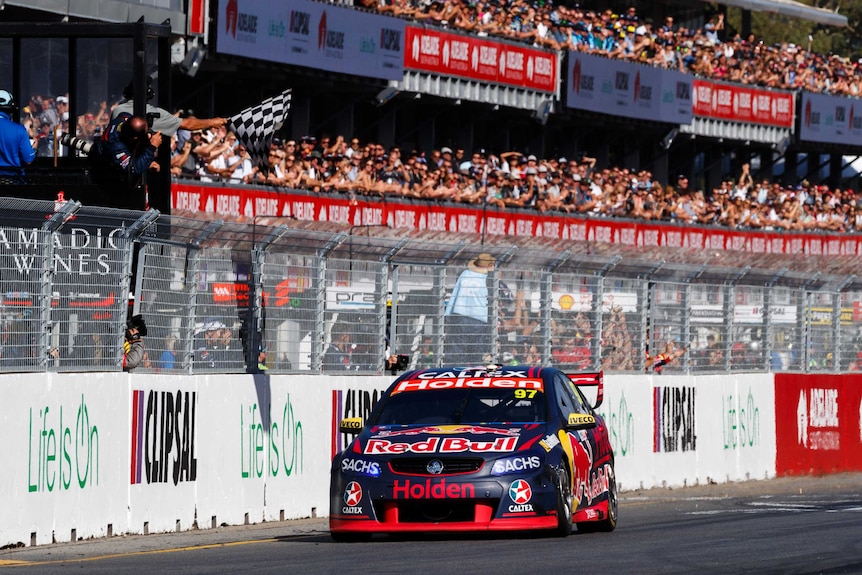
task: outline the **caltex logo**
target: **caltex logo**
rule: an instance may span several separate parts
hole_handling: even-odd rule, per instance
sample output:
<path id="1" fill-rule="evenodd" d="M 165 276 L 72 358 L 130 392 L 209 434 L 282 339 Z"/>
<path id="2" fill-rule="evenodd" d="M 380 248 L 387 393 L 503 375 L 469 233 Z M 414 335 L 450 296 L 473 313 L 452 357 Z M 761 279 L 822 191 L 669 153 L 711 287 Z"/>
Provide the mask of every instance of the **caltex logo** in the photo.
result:
<path id="1" fill-rule="evenodd" d="M 353 507 L 358 505 L 360 503 L 362 496 L 362 487 L 356 482 L 354 481 L 349 483 L 345 489 L 343 497 L 346 505 Z"/>
<path id="2" fill-rule="evenodd" d="M 520 505 L 528 503 L 530 500 L 532 495 L 532 491 L 529 483 L 522 479 L 520 479 L 513 482 L 510 486 L 509 491 L 509 495 L 513 502 Z"/>

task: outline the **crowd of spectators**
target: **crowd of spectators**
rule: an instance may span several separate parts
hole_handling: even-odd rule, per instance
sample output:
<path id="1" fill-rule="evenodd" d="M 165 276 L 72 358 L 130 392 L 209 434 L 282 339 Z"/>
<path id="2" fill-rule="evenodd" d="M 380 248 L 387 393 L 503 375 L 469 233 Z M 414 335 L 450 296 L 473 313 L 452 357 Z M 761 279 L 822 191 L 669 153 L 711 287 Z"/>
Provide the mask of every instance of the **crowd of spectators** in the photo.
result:
<path id="1" fill-rule="evenodd" d="M 566 213 L 724 227 L 734 229 L 805 231 L 862 231 L 862 194 L 804 182 L 788 187 L 764 178 L 756 181 L 746 163 L 737 177 L 726 179 L 714 190 L 700 190 L 690 186 L 686 174 L 679 174 L 672 185 L 656 181 L 650 171 L 598 166 L 594 157 L 541 159 L 515 151 L 494 154 L 480 148 L 468 153 L 463 149 L 444 146 L 427 154 L 418 150 L 403 151 L 398 147 L 328 136 L 273 141 L 265 169 L 255 166 L 235 136 L 221 128 L 205 132 L 194 132 L 181 144 L 173 143 L 172 173 L 205 181 L 221 180 L 236 183 L 262 184 L 322 193 L 344 194 L 355 200 L 359 197 L 402 198 L 491 206 L 502 209 L 519 208 L 534 209 L 543 213 Z"/>
<path id="2" fill-rule="evenodd" d="M 724 13 L 717 13 L 695 27 L 680 26 L 670 15 L 658 22 L 639 16 L 634 6 L 618 14 L 609 9 L 593 10 L 585 6 L 568 7 L 550 2 L 534 2 L 530 0 L 480 0 L 472 3 L 462 0 L 361 0 L 365 8 L 418 21 L 427 22 L 484 36 L 495 36 L 528 43 L 548 49 L 584 52 L 666 68 L 707 78 L 781 89 L 800 89 L 814 92 L 855 96 L 862 94 L 862 59 L 856 61 L 834 54 L 822 55 L 793 43 L 765 44 L 753 35 L 744 37 L 727 29 Z"/>

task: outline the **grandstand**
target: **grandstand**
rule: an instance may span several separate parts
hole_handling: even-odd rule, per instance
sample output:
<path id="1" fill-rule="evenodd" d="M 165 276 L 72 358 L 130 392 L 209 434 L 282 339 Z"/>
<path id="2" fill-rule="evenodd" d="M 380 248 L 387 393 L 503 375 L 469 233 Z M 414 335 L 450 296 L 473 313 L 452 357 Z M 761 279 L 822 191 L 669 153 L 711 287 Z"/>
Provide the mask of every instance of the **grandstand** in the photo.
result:
<path id="1" fill-rule="evenodd" d="M 750 9 L 773 12 L 826 26 L 846 26 L 846 17 L 786 0 L 743 2 L 741 29 L 733 30 L 721 17 L 730 1 L 715 11 L 713 5 L 682 2 L 635 3 L 619 5 L 597 1 L 593 6 L 512 3 L 505 10 L 495 3 L 456 4 L 457 10 L 432 3 L 386 2 L 324 7 L 314 2 L 289 3 L 269 14 L 235 13 L 236 3 L 210 2 L 210 24 L 193 26 L 199 17 L 171 3 L 172 54 L 134 63 L 119 44 L 80 41 L 66 46 L 61 38 L 15 39 L 23 36 L 17 27 L 2 40 L 14 48 L 28 41 L 43 50 L 20 51 L 20 62 L 7 62 L 2 75 L 12 82 L 20 68 L 19 100 L 30 100 L 30 114 L 36 116 L 35 103 L 70 92 L 78 134 L 90 138 L 106 107 L 112 106 L 136 65 L 150 73 L 169 64 L 172 73 L 156 79 L 159 103 L 170 109 L 201 116 L 227 115 L 290 86 L 294 90 L 291 117 L 279 135 L 283 141 L 342 136 L 389 151 L 395 145 L 405 155 L 416 149 L 421 160 L 447 148 L 465 150 L 467 156 L 478 149 L 498 157 L 513 151 L 539 158 L 537 168 L 552 171 L 559 158 L 595 157 L 597 169 L 609 169 L 616 175 L 650 173 L 647 182 L 675 186 L 678 173 L 689 177 L 692 189 L 702 189 L 708 198 L 729 177 L 737 180 L 745 163 L 752 166 L 752 177 L 781 183 L 783 191 L 795 192 L 802 183 L 828 187 L 831 199 L 835 191 L 858 188 L 857 178 L 843 179 L 843 157 L 854 157 L 861 148 L 852 100 L 837 96 L 857 92 L 856 67 L 849 59 L 830 57 L 827 67 L 828 89 L 819 84 L 820 77 L 805 79 L 798 68 L 792 83 L 787 69 L 777 83 L 740 64 L 744 58 L 760 63 L 786 60 L 788 55 L 796 63 L 826 59 L 789 43 L 774 48 L 749 45 Z M 114 198 L 99 197 L 75 177 L 81 161 L 62 147 L 53 159 L 50 148 L 31 172 L 31 186 L 21 193 L 42 199 L 53 199 L 58 191 L 87 203 L 110 203 Z M 154 19 L 158 10 L 146 4 L 139 11 L 120 14 L 56 14 L 48 4 L 7 2 L 8 21 Z M 841 197 L 841 203 L 853 206 L 844 226 L 729 225 L 743 230 L 856 231 L 855 195 Z M 712 69 L 699 68 L 680 55 L 672 63 L 659 64 L 657 46 L 670 45 L 678 54 L 690 49 L 715 57 Z M 100 52 L 114 54 L 113 61 L 79 80 L 74 73 L 74 57 L 92 59 Z M 204 178 L 212 188 L 252 189 L 256 195 L 263 187 L 252 182 L 248 187 L 220 176 Z M 506 53 L 507 75 L 499 75 L 501 66 L 484 71 L 480 55 Z M 733 64 L 721 64 L 722 52 L 737 54 L 745 85 L 733 83 Z M 315 44 L 302 35 L 313 34 L 315 26 L 285 31 L 286 21 L 312 23 L 325 32 Z M 151 193 L 148 204 L 167 214 L 173 209 L 167 193 Z M 593 49 L 587 40 L 603 30 L 608 31 L 616 46 Z M 621 46 L 650 37 L 653 48 L 628 53 Z M 356 38 L 350 18 L 381 32 Z M 452 197 L 416 193 L 406 201 L 415 202 L 430 198 L 447 206 Z M 438 60 L 423 59 L 424 45 L 446 47 Z M 31 54 L 49 54 L 47 69 L 57 72 L 32 74 L 41 61 Z M 362 41 L 363 51 L 355 57 L 339 42 Z M 272 38 L 287 39 L 290 51 L 270 49 Z M 673 101 L 672 108 L 647 106 L 648 98 Z M 566 213 L 588 218 L 596 213 L 565 206 Z M 465 49 L 477 60 L 458 70 Z M 589 102 L 579 88 L 598 82 Z M 832 127 L 843 116 L 847 134 Z M 639 220 L 630 210 L 612 216 Z M 457 202 L 472 204 L 466 193 L 457 194 Z M 517 64 L 527 62 L 533 67 L 518 74 Z M 480 187 L 464 173 L 464 186 Z M 304 183 L 275 188 L 281 194 Z M 522 209 L 517 203 L 506 204 L 510 213 Z M 635 104 L 624 100 L 628 93 L 639 98 Z M 504 165 L 498 178 L 513 171 Z M 180 174 L 173 183 L 189 184 Z"/>

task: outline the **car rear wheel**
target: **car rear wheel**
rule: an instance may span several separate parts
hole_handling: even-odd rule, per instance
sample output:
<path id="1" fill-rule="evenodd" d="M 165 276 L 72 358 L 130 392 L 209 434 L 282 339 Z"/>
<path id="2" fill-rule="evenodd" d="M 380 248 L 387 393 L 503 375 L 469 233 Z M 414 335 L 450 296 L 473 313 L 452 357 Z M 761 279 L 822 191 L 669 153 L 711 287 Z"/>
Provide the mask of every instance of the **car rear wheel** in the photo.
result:
<path id="1" fill-rule="evenodd" d="M 614 530 L 616 526 L 618 514 L 618 495 L 614 472 L 612 471 L 609 478 L 607 516 L 596 524 L 596 530 L 604 532 L 609 532 Z"/>
<path id="2" fill-rule="evenodd" d="M 599 521 L 581 522 L 577 524 L 578 531 L 582 533 L 597 532 L 609 532 L 614 530 L 616 526 L 618 514 L 618 495 L 614 472 L 611 470 L 608 480 L 608 492 L 607 515 Z"/>
<path id="3" fill-rule="evenodd" d="M 557 493 L 557 509 L 558 525 L 556 529 L 557 536 L 565 537 L 571 534 L 573 529 L 572 516 L 573 518 L 573 497 L 570 480 L 564 463 L 558 474 Z"/>

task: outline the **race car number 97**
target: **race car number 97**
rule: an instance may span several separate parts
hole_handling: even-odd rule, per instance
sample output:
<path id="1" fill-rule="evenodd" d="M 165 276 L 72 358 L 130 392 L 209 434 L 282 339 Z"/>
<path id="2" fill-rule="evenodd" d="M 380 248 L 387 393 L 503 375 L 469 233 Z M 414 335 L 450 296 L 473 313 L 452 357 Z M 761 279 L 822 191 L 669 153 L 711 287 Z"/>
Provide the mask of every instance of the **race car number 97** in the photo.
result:
<path id="1" fill-rule="evenodd" d="M 515 389 L 514 394 L 515 398 L 520 399 L 532 399 L 536 394 L 538 390 L 530 389 Z"/>

